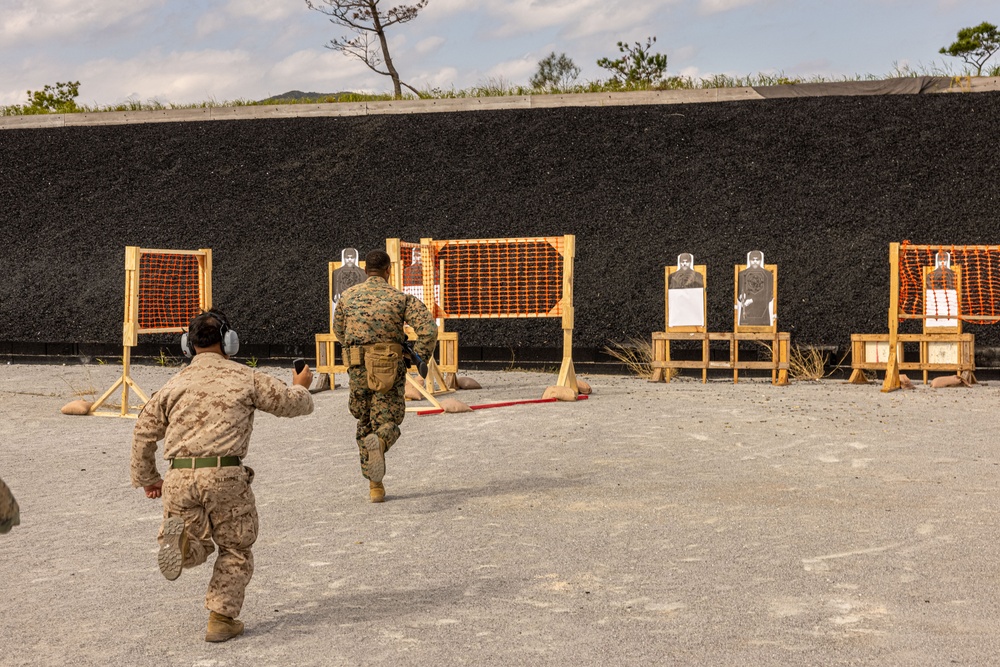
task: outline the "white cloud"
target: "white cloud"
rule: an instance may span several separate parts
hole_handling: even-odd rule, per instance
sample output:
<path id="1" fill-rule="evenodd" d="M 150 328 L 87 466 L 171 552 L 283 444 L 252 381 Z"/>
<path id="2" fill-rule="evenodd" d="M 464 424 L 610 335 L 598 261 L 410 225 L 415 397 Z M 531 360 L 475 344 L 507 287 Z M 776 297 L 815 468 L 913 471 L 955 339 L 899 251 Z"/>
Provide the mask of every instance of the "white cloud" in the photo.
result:
<path id="1" fill-rule="evenodd" d="M 221 12 L 209 12 L 199 17 L 196 22 L 195 29 L 195 33 L 197 37 L 202 38 L 225 29 L 229 24 L 227 17 Z"/>
<path id="2" fill-rule="evenodd" d="M 699 0 L 699 8 L 702 13 L 707 14 L 711 14 L 725 12 L 741 7 L 756 4 L 767 0 Z"/>
<path id="3" fill-rule="evenodd" d="M 536 31 L 556 28 L 569 37 L 583 37 L 626 29 L 642 23 L 655 13 L 666 7 L 678 4 L 681 0 L 649 0 L 645 2 L 636 2 L 632 0 L 433 0 L 424 11 L 426 18 L 432 21 L 444 20 L 450 15 L 464 12 L 489 15 L 493 19 L 487 22 L 491 27 L 486 31 L 491 37 L 500 38 L 519 36 Z"/>
<path id="4" fill-rule="evenodd" d="M 697 55 L 698 50 L 695 46 L 687 45 L 670 50 L 672 51 L 669 54 L 669 65 L 672 67 L 674 63 L 690 61 Z"/>
<path id="5" fill-rule="evenodd" d="M 276 0 L 229 0 L 225 10 L 231 15 L 238 17 L 249 17 L 264 22 L 280 21 L 306 8 L 304 3 L 287 0 L 280 1 Z"/>
<path id="6" fill-rule="evenodd" d="M 442 16 L 468 10 L 472 10 L 481 7 L 484 3 L 479 0 L 432 0 L 422 13 L 422 16 L 435 17 Z"/>
<path id="7" fill-rule="evenodd" d="M 431 53 L 439 49 L 446 41 L 443 37 L 437 36 L 433 36 L 422 40 L 415 45 L 414 50 L 417 54 L 424 55 Z"/>
<path id="8" fill-rule="evenodd" d="M 287 56 L 270 68 L 270 74 L 275 77 L 288 78 L 300 78 L 306 73 L 310 73 L 311 78 L 322 80 L 340 80 L 345 77 L 368 71 L 367 67 L 358 60 L 328 49 L 307 49 L 298 51 Z"/>
<path id="9" fill-rule="evenodd" d="M 163 5 L 166 0 L 5 0 L 6 5 L 0 15 L 0 42 L 8 47 L 17 42 L 31 42 L 74 35 L 105 28 L 130 21 L 155 8 Z"/>
<path id="10" fill-rule="evenodd" d="M 419 90 L 426 88 L 439 88 L 447 90 L 451 89 L 455 84 L 458 77 L 458 70 L 454 67 L 445 67 L 430 73 L 424 73 L 420 74 L 409 83 Z"/>
<path id="11" fill-rule="evenodd" d="M 222 101 L 246 97 L 252 89 L 257 68 L 247 52 L 203 50 L 163 54 L 157 51 L 151 51 L 130 60 L 100 59 L 81 65 L 82 81 L 95 83 L 81 91 L 80 101 L 88 105 L 92 96 L 104 103 L 120 102 L 130 97 L 143 101 L 154 100 L 178 104 L 203 102 L 211 100 Z"/>
<path id="12" fill-rule="evenodd" d="M 315 49 L 311 50 L 300 50 L 285 57 L 266 72 L 266 84 L 268 88 L 268 95 L 278 94 L 295 89 L 324 93 L 331 93 L 346 90 L 357 91 L 386 86 L 389 79 L 374 73 L 358 60 L 327 49 Z"/>
<path id="13" fill-rule="evenodd" d="M 531 55 L 526 55 L 520 58 L 499 63 L 490 68 L 487 72 L 488 77 L 500 77 L 515 82 L 528 80 L 536 70 L 538 65 L 538 58 Z"/>
<path id="14" fill-rule="evenodd" d="M 614 31 L 640 24 L 663 6 L 674 4 L 671 0 L 638 3 L 624 0 L 518 0 L 510 1 L 488 0 L 486 9 L 500 19 L 499 24 L 491 33 L 499 37 L 508 37 L 540 29 L 558 28 L 570 37 L 576 38 Z"/>

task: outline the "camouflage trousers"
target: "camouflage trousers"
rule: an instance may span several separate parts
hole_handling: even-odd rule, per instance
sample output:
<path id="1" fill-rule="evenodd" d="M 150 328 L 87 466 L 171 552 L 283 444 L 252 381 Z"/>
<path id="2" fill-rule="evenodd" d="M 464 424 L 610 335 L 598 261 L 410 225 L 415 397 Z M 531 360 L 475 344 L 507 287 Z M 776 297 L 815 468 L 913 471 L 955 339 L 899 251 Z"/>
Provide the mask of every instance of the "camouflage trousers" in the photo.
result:
<path id="1" fill-rule="evenodd" d="M 350 388 L 349 408 L 352 415 L 358 420 L 356 438 L 359 449 L 362 475 L 368 479 L 367 462 L 367 451 L 363 445 L 365 436 L 376 433 L 383 443 L 386 452 L 396 442 L 400 435 L 399 425 L 405 417 L 405 369 L 401 363 L 399 373 L 392 389 L 388 393 L 382 394 L 368 389 L 367 374 L 363 365 L 349 368 Z"/>
<path id="2" fill-rule="evenodd" d="M 239 466 L 217 468 L 171 469 L 167 472 L 162 489 L 164 517 L 179 516 L 184 520 L 188 541 L 184 562 L 185 569 L 204 563 L 217 544 L 219 550 L 205 600 L 205 609 L 234 618 L 238 616 L 243 605 L 245 589 L 253 574 L 254 564 L 251 547 L 256 540 L 259 526 L 254 494 L 250 487 L 254 474 L 252 468 Z M 162 525 L 158 540 L 163 543 Z"/>
<path id="3" fill-rule="evenodd" d="M 1 479 L 0 482 L 0 535 L 10 531 L 12 527 L 20 524 L 19 507 L 15 499 L 9 489 Z"/>

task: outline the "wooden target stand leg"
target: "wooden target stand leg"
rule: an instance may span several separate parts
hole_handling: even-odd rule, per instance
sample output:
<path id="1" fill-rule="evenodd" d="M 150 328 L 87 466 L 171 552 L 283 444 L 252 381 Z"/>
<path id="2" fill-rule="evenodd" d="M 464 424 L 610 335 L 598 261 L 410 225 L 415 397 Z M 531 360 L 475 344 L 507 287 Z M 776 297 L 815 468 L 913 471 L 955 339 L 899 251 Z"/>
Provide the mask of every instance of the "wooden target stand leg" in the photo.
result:
<path id="1" fill-rule="evenodd" d="M 88 414 L 99 416 L 135 418 L 139 415 L 128 412 L 131 406 L 140 411 L 143 406 L 148 401 L 148 397 L 130 376 L 130 357 L 131 347 L 125 346 L 123 352 L 123 373 L 110 388 L 91 405 Z M 122 387 L 121 400 L 121 407 L 119 413 L 108 411 L 99 411 L 100 406 L 109 398 L 118 387 Z M 129 405 L 129 391 L 130 387 L 143 402 L 134 406 Z"/>
<path id="2" fill-rule="evenodd" d="M 427 362 L 428 372 L 427 376 L 424 380 L 424 387 L 428 393 L 435 395 L 455 392 L 455 388 L 451 387 L 443 374 L 442 374 L 436 361 L 433 357 Z"/>
<path id="3" fill-rule="evenodd" d="M 435 398 L 434 394 L 427 390 L 420 378 L 419 380 L 419 375 L 415 377 L 409 373 L 406 373 L 406 382 L 413 386 L 423 397 L 428 400 L 435 409 L 443 410 L 439 401 Z M 417 412 L 426 409 L 422 407 L 405 407 L 406 412 Z M 430 371 L 427 376 L 430 378 Z"/>
<path id="4" fill-rule="evenodd" d="M 564 357 L 561 366 L 557 386 L 568 387 L 578 392 L 579 389 L 573 361 L 571 357 Z"/>

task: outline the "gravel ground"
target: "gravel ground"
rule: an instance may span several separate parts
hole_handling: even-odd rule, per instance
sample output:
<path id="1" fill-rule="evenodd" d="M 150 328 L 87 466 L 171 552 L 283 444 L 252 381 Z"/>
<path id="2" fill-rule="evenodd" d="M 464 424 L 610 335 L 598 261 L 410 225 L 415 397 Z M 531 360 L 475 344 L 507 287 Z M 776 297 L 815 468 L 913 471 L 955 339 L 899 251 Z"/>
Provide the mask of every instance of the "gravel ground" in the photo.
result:
<path id="1" fill-rule="evenodd" d="M 103 391 L 117 375 L 114 366 L 0 366 L 0 473 L 22 505 L 22 525 L 0 538 L 0 665 L 505 665 L 875 665 L 995 664 L 998 651 L 997 543 L 999 458 L 991 435 L 1000 385 L 881 394 L 878 385 L 853 386 L 829 380 L 774 388 L 765 381 L 683 380 L 655 385 L 632 377 L 594 376 L 594 394 L 586 402 L 514 406 L 453 415 L 409 416 L 388 461 L 386 504 L 370 505 L 358 467 L 345 389 L 315 395 L 315 414 L 292 420 L 259 415 L 249 457 L 261 519 L 256 571 L 242 616 L 247 635 L 220 645 L 205 644 L 203 597 L 210 571 L 205 565 L 167 583 L 157 571 L 155 537 L 161 506 L 130 487 L 127 462 L 133 420 L 62 416 L 58 409 L 78 392 Z M 523 372 L 475 372 L 484 389 L 457 395 L 469 404 L 538 397 L 555 376 Z M 134 376 L 145 390 L 156 390 L 175 369 L 139 366 Z"/>

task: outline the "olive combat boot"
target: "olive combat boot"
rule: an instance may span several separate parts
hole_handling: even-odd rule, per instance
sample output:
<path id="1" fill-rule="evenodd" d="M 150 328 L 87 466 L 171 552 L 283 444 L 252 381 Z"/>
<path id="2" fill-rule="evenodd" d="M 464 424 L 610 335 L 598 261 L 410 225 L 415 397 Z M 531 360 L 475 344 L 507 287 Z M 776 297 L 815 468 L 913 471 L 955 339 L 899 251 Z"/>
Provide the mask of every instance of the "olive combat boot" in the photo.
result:
<path id="1" fill-rule="evenodd" d="M 378 482 L 370 481 L 370 501 L 373 503 L 379 503 L 384 502 L 385 496 L 385 490 L 382 482 Z"/>
<path id="2" fill-rule="evenodd" d="M 169 516 L 163 522 L 163 540 L 158 555 L 158 563 L 160 571 L 167 580 L 172 581 L 177 579 L 181 573 L 187 549 L 187 538 L 184 520 L 176 516 Z"/>
<path id="3" fill-rule="evenodd" d="M 244 630 L 244 624 L 240 621 L 214 612 L 210 612 L 205 640 L 207 642 L 223 642 L 235 637 L 243 634 Z"/>
<path id="4" fill-rule="evenodd" d="M 385 472 L 385 464 L 383 444 L 381 440 L 375 433 L 367 435 L 364 439 L 364 445 L 367 452 L 367 467 L 368 477 L 371 482 L 381 482 Z"/>

